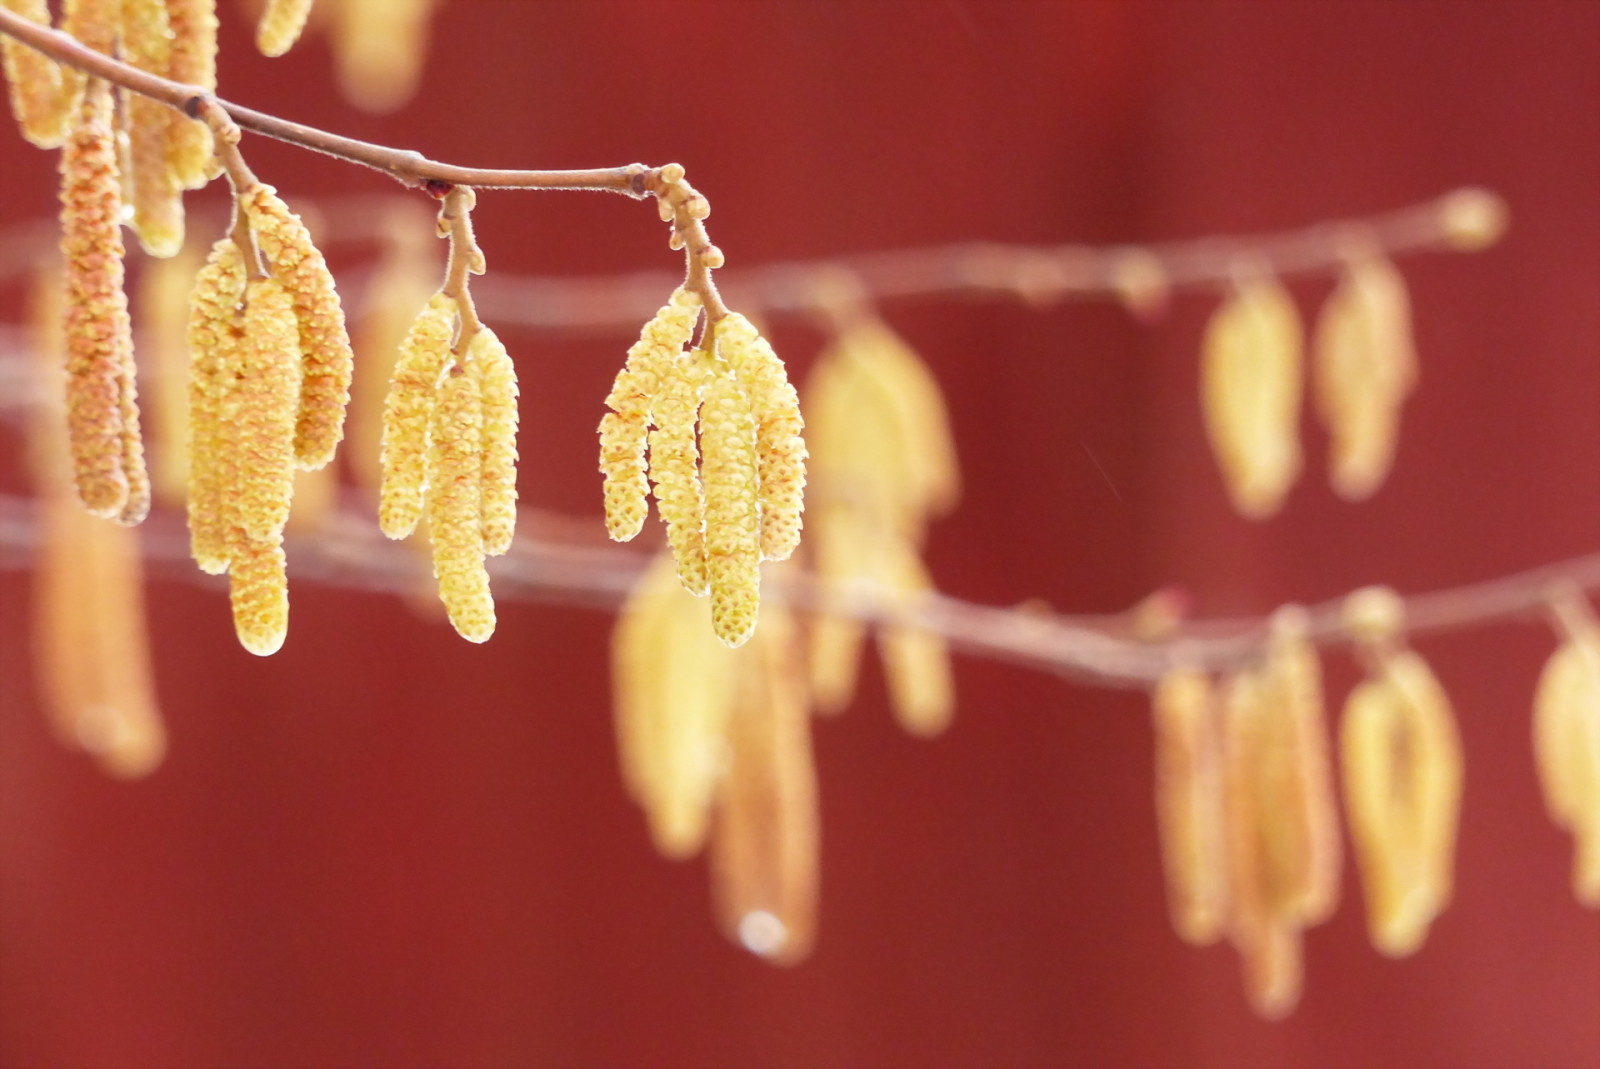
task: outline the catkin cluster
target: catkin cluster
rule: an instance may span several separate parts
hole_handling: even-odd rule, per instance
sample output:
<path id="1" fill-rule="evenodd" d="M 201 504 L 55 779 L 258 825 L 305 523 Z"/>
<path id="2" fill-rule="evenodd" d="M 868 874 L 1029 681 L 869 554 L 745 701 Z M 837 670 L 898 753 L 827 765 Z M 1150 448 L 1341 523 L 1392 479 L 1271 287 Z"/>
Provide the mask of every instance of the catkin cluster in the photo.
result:
<path id="1" fill-rule="evenodd" d="M 654 845 L 664 856 L 687 859 L 709 846 L 716 915 L 726 937 L 772 962 L 793 965 L 808 954 L 814 938 L 818 882 L 819 820 L 816 776 L 811 747 L 809 702 L 791 614 L 780 604 L 768 605 L 762 627 L 746 647 L 732 652 L 708 628 L 709 604 L 684 592 L 671 556 L 663 553 L 641 578 L 618 617 L 611 644 L 617 743 L 624 784 L 645 813 Z"/>
<path id="2" fill-rule="evenodd" d="M 1259 667 L 1239 672 L 1216 688 L 1203 673 L 1181 668 L 1163 679 L 1154 692 L 1153 710 L 1156 744 L 1156 805 L 1173 927 L 1186 942 L 1205 946 L 1227 936 L 1241 956 L 1247 993 L 1256 1012 L 1273 1019 L 1289 1013 L 1299 1000 L 1302 983 L 1301 931 L 1329 919 L 1338 901 L 1340 850 L 1319 663 L 1303 632 L 1303 614 L 1288 608 L 1278 615 L 1265 660 Z"/>
<path id="3" fill-rule="evenodd" d="M 798 398 L 777 355 L 744 316 L 728 312 L 710 329 L 703 349 L 684 351 L 701 309 L 698 296 L 681 287 L 647 324 L 615 380 L 599 430 L 606 523 L 612 539 L 631 540 L 643 526 L 651 483 L 683 586 L 694 595 L 710 595 L 713 629 L 728 646 L 741 646 L 754 631 L 759 605 L 759 561 L 787 559 L 799 542 L 806 456 Z"/>
<path id="4" fill-rule="evenodd" d="M 1208 433 L 1234 508 L 1251 519 L 1266 519 L 1279 511 L 1302 466 L 1299 419 L 1304 373 L 1304 331 L 1292 297 L 1276 278 L 1256 270 L 1245 270 L 1206 328 L 1201 365 L 1202 406 Z M 1398 437 L 1400 407 L 1417 382 L 1417 361 L 1412 340 L 1409 300 L 1403 278 L 1373 239 L 1357 234 L 1347 240 L 1346 265 L 1338 286 L 1324 303 L 1313 332 L 1312 366 L 1315 408 L 1330 435 L 1329 478 L 1337 494 L 1349 500 L 1366 499 L 1381 485 L 1392 465 Z"/>
<path id="5" fill-rule="evenodd" d="M 849 610 L 853 602 L 869 599 L 889 610 L 876 635 L 896 716 L 908 731 L 927 736 L 944 730 L 954 712 L 954 696 L 948 652 L 943 639 L 914 625 L 911 614 L 932 585 L 920 555 L 928 518 L 951 510 L 959 496 L 959 472 L 944 402 L 936 381 L 918 355 L 879 320 L 863 317 L 850 320 L 820 357 L 805 388 L 812 456 L 812 538 L 814 569 L 822 583 L 826 603 L 813 620 L 810 635 L 810 675 L 820 709 L 840 710 L 852 698 L 866 626 Z"/>
<path id="6" fill-rule="evenodd" d="M 471 642 L 485 642 L 497 624 L 484 558 L 505 553 L 512 543 L 516 516 L 516 446 L 518 390 L 513 362 L 494 332 L 481 325 L 469 339 L 460 339 L 460 306 L 455 298 L 437 292 L 414 320 L 399 349 L 382 415 L 379 523 L 388 538 L 407 538 L 425 518 L 441 599 L 456 630 Z"/>
<path id="7" fill-rule="evenodd" d="M 280 649 L 288 628 L 288 596 L 282 536 L 290 514 L 297 470 L 325 466 L 342 431 L 351 351 L 332 278 L 304 227 L 269 187 L 256 184 L 237 192 L 235 234 L 218 241 L 194 280 L 187 333 L 189 353 L 188 513 L 192 554 L 203 571 L 228 573 L 235 628 L 243 646 L 264 656 Z M 307 426 L 320 432 L 308 448 Z M 248 240 L 242 249 L 235 236 Z"/>

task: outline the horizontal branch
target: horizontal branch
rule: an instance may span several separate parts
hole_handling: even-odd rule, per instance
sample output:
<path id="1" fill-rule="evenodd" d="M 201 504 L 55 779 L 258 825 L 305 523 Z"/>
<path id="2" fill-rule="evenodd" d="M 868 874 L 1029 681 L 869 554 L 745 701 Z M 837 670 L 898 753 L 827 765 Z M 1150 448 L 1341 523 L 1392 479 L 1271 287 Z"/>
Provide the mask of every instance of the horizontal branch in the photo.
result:
<path id="1" fill-rule="evenodd" d="M 1028 609 L 990 607 L 935 593 L 927 598 L 912 619 L 965 653 L 1111 687 L 1147 688 L 1178 664 L 1221 672 L 1245 666 L 1260 655 L 1269 629 L 1265 618 L 1186 623 L 1158 641 L 1133 638 L 1131 616 L 1071 616 Z M 610 610 L 620 605 L 651 558 L 644 551 L 572 539 L 574 529 L 598 530 L 599 524 L 525 511 L 517 540 L 508 554 L 490 564 L 496 598 Z M 292 536 L 285 542 L 296 580 L 366 591 L 410 594 L 431 589 L 427 563 L 414 547 L 384 539 L 367 511 L 349 505 L 333 513 L 317 533 Z M 1474 585 L 1405 597 L 1404 633 L 1420 636 L 1500 622 L 1541 618 L 1556 587 L 1600 593 L 1600 552 Z M 141 547 L 153 574 L 223 590 L 225 581 L 199 572 L 190 560 L 188 538 L 179 514 L 156 512 L 140 530 Z M 32 501 L 0 495 L 0 570 L 30 568 L 37 537 Z M 821 591 L 814 580 L 792 565 L 769 569 L 775 594 L 804 610 L 818 605 Z M 1332 601 L 1309 609 L 1309 637 L 1324 648 L 1350 644 L 1339 618 L 1340 602 Z M 887 618 L 883 607 L 864 589 L 849 604 L 829 599 L 830 612 L 840 609 L 871 623 Z"/>
<path id="2" fill-rule="evenodd" d="M 0 33 L 8 34 L 57 61 L 166 104 L 194 118 L 202 100 L 213 99 L 242 129 L 383 172 L 411 189 L 437 183 L 485 188 L 591 190 L 613 192 L 641 198 L 653 192 L 658 170 L 639 163 L 610 168 L 575 170 L 516 170 L 472 168 L 434 161 L 417 152 L 372 144 L 283 119 L 217 98 L 205 89 L 165 79 L 88 48 L 69 35 L 32 22 L 0 6 Z"/>

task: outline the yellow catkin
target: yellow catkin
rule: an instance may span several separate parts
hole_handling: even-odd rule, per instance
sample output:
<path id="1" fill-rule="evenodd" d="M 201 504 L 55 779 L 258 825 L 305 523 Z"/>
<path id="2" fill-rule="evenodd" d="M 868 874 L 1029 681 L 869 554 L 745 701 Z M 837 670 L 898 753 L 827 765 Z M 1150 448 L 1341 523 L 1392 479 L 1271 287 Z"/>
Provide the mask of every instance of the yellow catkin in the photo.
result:
<path id="1" fill-rule="evenodd" d="M 1302 461 L 1298 425 L 1303 376 L 1302 329 L 1292 298 L 1280 283 L 1269 277 L 1253 277 L 1240 282 L 1234 294 L 1215 312 L 1206 329 L 1201 360 L 1202 407 L 1208 434 L 1234 508 L 1249 519 L 1265 519 L 1278 512 L 1288 491 L 1300 473 Z"/>
<path id="2" fill-rule="evenodd" d="M 686 858 L 701 850 L 707 834 L 715 789 L 722 772 L 726 730 L 739 656 L 722 645 L 710 631 L 708 604 L 682 590 L 670 554 L 662 554 L 640 578 L 621 611 L 613 633 L 612 660 L 617 741 L 624 781 L 631 795 L 645 811 L 653 844 L 665 857 Z"/>
<path id="3" fill-rule="evenodd" d="M 154 387 L 150 394 L 154 406 L 152 483 L 156 498 L 172 505 L 182 505 L 187 495 L 188 455 L 184 445 L 187 425 L 189 356 L 186 336 L 191 297 L 197 275 L 204 263 L 203 248 L 190 243 L 176 257 L 147 263 L 141 275 L 135 320 L 140 326 L 139 343 L 153 373 Z"/>
<path id="4" fill-rule="evenodd" d="M 485 569 L 481 509 L 481 435 L 483 415 L 476 377 L 460 371 L 447 375 L 438 392 L 428 448 L 427 509 L 434 570 L 441 599 L 456 630 L 470 641 L 481 643 L 491 637 L 497 620 Z"/>
<path id="5" fill-rule="evenodd" d="M 204 266 L 197 273 L 189 303 L 187 337 L 190 360 L 188 396 L 188 426 L 185 451 L 188 457 L 187 512 L 192 554 L 201 570 L 215 575 L 227 569 L 231 554 L 228 537 L 233 496 L 233 473 L 239 460 L 228 444 L 236 414 L 230 410 L 232 393 L 229 380 L 239 365 L 239 351 L 243 345 L 242 306 L 245 288 L 245 269 L 241 254 L 232 239 L 224 238 L 214 245 Z"/>
<path id="6" fill-rule="evenodd" d="M 215 91 L 218 22 L 215 11 L 215 0 L 166 0 L 171 39 L 167 74 L 170 79 L 208 91 Z M 195 189 L 207 184 L 213 173 L 211 133 L 205 123 L 172 110 L 169 114 L 168 162 L 172 172 L 181 189 Z"/>
<path id="7" fill-rule="evenodd" d="M 302 362 L 301 389 L 295 439 L 295 454 L 300 468 L 319 468 L 331 461 L 342 436 L 353 366 L 353 356 L 341 306 L 332 275 L 301 219 L 289 209 L 270 186 L 256 185 L 240 198 L 272 275 L 291 297 L 298 321 Z"/>
<path id="8" fill-rule="evenodd" d="M 124 411 L 125 391 L 131 386 L 132 338 L 125 293 L 122 240 L 120 230 L 121 204 L 109 88 L 97 81 L 86 97 L 82 123 L 65 144 L 61 153 L 62 249 L 66 265 L 67 294 L 66 349 L 68 418 L 78 493 L 85 506 L 97 515 L 117 517 L 128 503 L 130 479 L 125 471 Z"/>
<path id="9" fill-rule="evenodd" d="M 795 965 L 809 954 L 815 937 L 820 837 L 816 775 L 811 747 L 810 722 L 791 621 L 782 607 L 774 606 L 758 640 L 738 658 L 738 685 L 727 727 L 727 766 L 717 790 L 710 862 L 716 911 L 725 934 L 737 944 L 777 965 Z"/>
<path id="10" fill-rule="evenodd" d="M 1403 277 L 1390 261 L 1375 252 L 1352 260 L 1319 314 L 1315 334 L 1314 361 L 1317 411 L 1331 434 L 1330 477 L 1337 494 L 1351 500 L 1367 498 L 1381 485 L 1392 465 L 1398 438 L 1400 405 L 1416 384 L 1417 364 L 1412 337 L 1409 301 Z"/>
<path id="11" fill-rule="evenodd" d="M 680 288 L 644 327 L 639 340 L 629 349 L 626 361 L 604 403 L 612 410 L 599 423 L 600 469 L 604 476 L 604 510 L 609 537 L 618 542 L 635 538 L 642 527 L 647 510 L 648 481 L 645 454 L 653 400 L 660 387 L 661 373 L 688 341 L 701 307 L 698 296 Z"/>
<path id="12" fill-rule="evenodd" d="M 1181 939 L 1195 946 L 1216 943 L 1223 933 L 1227 911 L 1226 863 L 1223 833 L 1221 758 L 1211 683 L 1203 672 L 1180 668 L 1164 676 L 1151 696 L 1155 746 L 1155 787 L 1157 820 L 1171 921 Z"/>
<path id="13" fill-rule="evenodd" d="M 787 379 L 784 364 L 744 316 L 732 312 L 719 320 L 716 330 L 717 354 L 732 368 L 750 402 L 757 424 L 757 449 L 760 496 L 760 536 L 762 557 L 771 560 L 787 559 L 799 543 L 804 503 L 806 446 L 800 434 L 804 425 L 796 392 Z"/>
<path id="14" fill-rule="evenodd" d="M 132 182 L 130 200 L 132 211 L 131 224 L 145 252 L 155 257 L 171 257 L 182 247 L 184 228 L 182 189 L 169 163 L 168 146 L 173 110 L 165 104 L 140 94 L 122 91 L 122 118 L 129 138 L 129 160 Z M 164 76 L 170 68 L 171 32 L 164 0 L 122 0 L 121 52 L 124 61 L 142 70 Z"/>
<path id="15" fill-rule="evenodd" d="M 415 92 L 422 70 L 430 16 L 441 0 L 345 0 L 334 9 L 330 39 L 342 95 L 355 106 L 371 112 L 390 112 L 405 104 Z"/>
<path id="16" fill-rule="evenodd" d="M 295 410 L 299 393 L 300 354 L 292 302 L 275 278 L 257 278 L 247 283 L 241 368 L 232 389 L 231 411 L 239 470 L 234 490 L 234 524 L 250 541 L 273 542 L 279 539 L 289 516 L 296 468 L 293 447 Z"/>
<path id="17" fill-rule="evenodd" d="M 36 146 L 47 149 L 59 147 L 70 133 L 70 121 L 74 113 L 73 102 L 64 97 L 62 68 L 39 52 L 6 35 L 0 35 L 0 59 L 9 88 L 11 109 L 24 138 Z M 40 25 L 50 25 L 50 15 L 47 0 L 0 0 L 0 7 Z"/>
<path id="18" fill-rule="evenodd" d="M 456 328 L 457 302 L 442 294 L 435 294 L 417 317 L 401 345 L 384 408 L 381 447 L 382 478 L 378 519 L 383 533 L 393 540 L 410 536 L 420 518 L 427 482 L 428 441 L 439 385 L 452 360 L 450 347 Z"/>
<path id="19" fill-rule="evenodd" d="M 312 0 L 267 0 L 257 27 L 256 42 L 259 50 L 266 56 L 274 57 L 284 55 L 299 38 L 312 8 Z"/>
<path id="20" fill-rule="evenodd" d="M 484 327 L 469 342 L 466 358 L 467 369 L 477 378 L 483 413 L 482 433 L 481 500 L 484 552 L 491 556 L 504 554 L 510 547 L 514 536 L 517 513 L 517 469 L 518 389 L 515 366 L 504 346 L 490 329 Z"/>
<path id="21" fill-rule="evenodd" d="M 1574 836 L 1573 890 L 1576 898 L 1588 907 L 1600 907 L 1600 629 L 1590 613 L 1574 606 L 1568 639 L 1553 653 L 1540 675 L 1534 699 L 1533 746 L 1542 792 L 1551 820 Z"/>
<path id="22" fill-rule="evenodd" d="M 877 636 L 893 712 L 900 725 L 912 734 L 927 738 L 940 734 L 949 726 L 955 710 L 955 695 L 948 646 L 942 636 L 918 626 L 913 615 L 925 597 L 933 592 L 931 577 L 911 546 L 902 543 L 891 556 L 882 578 L 888 615 Z"/>
<path id="23" fill-rule="evenodd" d="M 700 597 L 709 591 L 705 552 L 705 504 L 700 475 L 696 429 L 709 355 L 698 351 L 677 354 L 661 375 L 660 389 L 652 407 L 655 424 L 649 435 L 649 466 L 658 512 L 667 529 L 667 538 L 677 565 L 677 574 L 686 591 Z"/>
<path id="24" fill-rule="evenodd" d="M 287 635 L 289 611 L 285 555 L 278 541 L 264 541 L 242 538 L 236 541 L 229 570 L 230 600 L 237 637 L 246 650 L 259 656 L 268 656 L 280 649 Z"/>
<path id="25" fill-rule="evenodd" d="M 758 486 L 755 419 L 738 381 L 728 371 L 715 375 L 708 387 L 700 415 L 700 439 L 705 496 L 707 570 L 715 633 L 732 648 L 743 644 L 754 631 L 759 603 L 759 571 Z"/>
<path id="26" fill-rule="evenodd" d="M 1241 959 L 1247 996 L 1257 1015 L 1274 1020 L 1289 1014 L 1300 999 L 1302 981 L 1301 932 L 1293 883 L 1273 860 L 1273 807 L 1276 803 L 1273 781 L 1261 773 L 1272 752 L 1271 722 L 1275 714 L 1267 705 L 1268 696 L 1259 674 L 1250 670 L 1234 676 L 1226 686 L 1223 704 L 1224 799 L 1229 897 L 1228 934 Z"/>

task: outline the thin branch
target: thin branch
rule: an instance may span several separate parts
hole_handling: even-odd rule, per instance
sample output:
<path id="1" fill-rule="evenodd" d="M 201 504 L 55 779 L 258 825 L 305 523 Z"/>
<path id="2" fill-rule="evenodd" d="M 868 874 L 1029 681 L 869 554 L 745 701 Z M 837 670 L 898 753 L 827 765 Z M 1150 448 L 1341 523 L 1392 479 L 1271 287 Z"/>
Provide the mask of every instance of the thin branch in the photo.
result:
<path id="1" fill-rule="evenodd" d="M 409 188 L 423 188 L 432 183 L 488 188 L 590 190 L 613 192 L 636 198 L 647 196 L 646 181 L 656 170 L 641 164 L 587 170 L 514 170 L 470 168 L 429 160 L 418 152 L 375 145 L 286 120 L 217 98 L 202 88 L 165 79 L 88 48 L 69 35 L 32 22 L 0 6 L 0 31 L 60 62 L 135 92 L 156 99 L 194 118 L 205 100 L 213 100 L 243 129 L 385 173 Z"/>
<path id="2" fill-rule="evenodd" d="M 1072 616 L 1027 609 L 991 607 L 936 593 L 926 598 L 911 620 L 945 638 L 961 652 L 1110 687 L 1146 689 L 1179 664 L 1217 672 L 1240 668 L 1260 656 L 1269 626 L 1265 617 L 1189 623 L 1157 641 L 1130 637 L 1131 621 L 1127 616 Z M 490 564 L 497 601 L 522 600 L 611 611 L 621 603 L 651 559 L 647 552 L 562 538 L 577 525 L 566 519 L 525 511 L 512 551 Z M 1544 620 L 1558 591 L 1600 592 L 1600 554 L 1593 554 L 1481 583 L 1406 597 L 1404 632 L 1414 638 L 1499 622 Z M 363 591 L 412 593 L 428 583 L 427 564 L 413 548 L 383 538 L 366 510 L 349 505 L 335 512 L 316 533 L 291 536 L 286 543 L 296 579 Z M 181 515 L 157 511 L 141 529 L 141 545 L 152 574 L 221 589 L 222 581 L 193 568 Z M 37 535 L 32 501 L 0 495 L 0 570 L 30 568 Z M 805 610 L 820 603 L 821 588 L 805 573 L 790 565 L 770 569 L 776 594 Z M 1351 644 L 1339 620 L 1339 600 L 1309 609 L 1309 637 L 1320 646 L 1334 648 Z M 887 610 L 864 588 L 843 606 L 830 595 L 829 607 L 871 622 L 908 619 L 900 607 Z"/>

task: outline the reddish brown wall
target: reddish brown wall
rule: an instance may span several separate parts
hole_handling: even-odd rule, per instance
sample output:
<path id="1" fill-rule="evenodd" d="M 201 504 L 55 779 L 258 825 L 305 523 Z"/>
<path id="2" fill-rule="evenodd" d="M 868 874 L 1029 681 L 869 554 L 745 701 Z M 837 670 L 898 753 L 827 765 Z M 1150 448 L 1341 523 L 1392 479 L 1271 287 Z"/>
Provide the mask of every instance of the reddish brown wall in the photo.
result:
<path id="1" fill-rule="evenodd" d="M 507 604 L 494 642 L 473 648 L 391 598 L 296 586 L 289 645 L 265 662 L 238 649 L 218 590 L 162 581 L 151 588 L 159 683 L 174 739 L 166 768 L 135 787 L 113 783 L 48 739 L 29 680 L 26 576 L 0 574 L 0 1065 L 892 1066 L 1579 1066 L 1600 1056 L 1600 923 L 1567 893 L 1567 844 L 1542 815 L 1526 746 L 1528 696 L 1550 639 L 1537 628 L 1483 630 L 1424 644 L 1459 706 L 1469 762 L 1457 899 L 1416 959 L 1390 963 L 1366 946 L 1352 876 L 1337 918 L 1309 935 L 1306 1002 L 1288 1023 L 1260 1024 L 1244 1008 L 1231 952 L 1185 949 L 1167 929 L 1153 835 L 1144 701 L 970 659 L 960 663 L 961 715 L 946 738 L 917 743 L 890 726 L 875 670 L 848 716 L 816 725 L 825 817 L 822 942 L 804 967 L 778 972 L 724 944 L 711 929 L 703 866 L 656 859 L 612 764 L 603 615 Z M 275 62 L 251 55 L 230 3 L 222 90 L 235 99 L 358 135 L 482 165 L 586 166 L 677 159 L 714 202 L 713 231 L 731 266 L 974 237 L 1033 242 L 1146 240 L 1267 229 L 1405 204 L 1471 181 L 1505 193 L 1516 220 L 1508 241 L 1486 254 L 1408 260 L 1424 370 L 1393 479 L 1369 505 L 1337 504 L 1317 474 L 1323 447 L 1281 519 L 1250 526 L 1226 510 L 1194 403 L 1195 347 L 1209 302 L 1188 296 L 1153 330 L 1097 303 L 1041 311 L 950 301 L 887 310 L 950 388 L 970 493 L 931 545 L 933 570 L 950 592 L 997 604 L 1039 596 L 1068 611 L 1114 611 L 1169 580 L 1189 584 L 1203 613 L 1257 612 L 1383 579 L 1413 591 L 1474 580 L 1594 549 L 1600 529 L 1600 6 L 1587 3 L 797 3 L 450 2 L 435 39 L 425 97 L 393 119 L 366 118 L 331 97 L 319 42 Z M 508 334 L 524 379 L 524 495 L 540 508 L 597 513 L 592 427 L 627 338 Z M 477 224 L 493 270 L 596 273 L 672 265 L 651 207 L 599 196 L 484 193 Z M 291 196 L 379 189 L 381 178 L 251 140 L 254 167 Z M 4 131 L 2 222 L 49 213 L 54 162 Z M 774 338 L 802 375 L 818 342 L 810 328 L 779 321 Z M 15 492 L 17 438 L 0 438 L 4 489 Z M 1354 670 L 1335 659 L 1329 683 L 1342 696 Z M 1308 313 L 1328 283 L 1295 284 Z"/>

